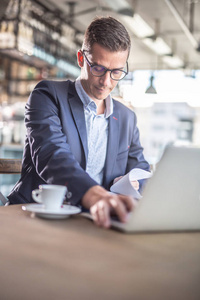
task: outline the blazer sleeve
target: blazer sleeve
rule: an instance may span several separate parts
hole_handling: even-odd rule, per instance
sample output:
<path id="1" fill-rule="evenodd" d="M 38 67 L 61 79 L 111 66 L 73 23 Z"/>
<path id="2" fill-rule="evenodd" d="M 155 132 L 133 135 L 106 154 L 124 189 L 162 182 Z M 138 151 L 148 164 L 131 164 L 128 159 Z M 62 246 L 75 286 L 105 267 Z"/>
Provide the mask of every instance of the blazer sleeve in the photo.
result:
<path id="1" fill-rule="evenodd" d="M 25 116 L 25 122 L 27 130 L 27 136 L 30 148 L 31 158 L 38 176 L 45 182 L 51 184 L 58 184 L 67 186 L 69 194 L 73 195 L 70 200 L 74 205 L 79 204 L 82 197 L 89 188 L 97 184 L 85 171 L 80 165 L 79 163 L 75 158 L 70 148 L 70 144 L 68 142 L 67 135 L 64 133 L 60 116 L 60 110 L 59 101 L 56 89 L 52 82 L 42 81 L 36 87 L 30 96 L 26 105 Z M 73 126 L 71 117 L 69 121 L 69 126 Z"/>

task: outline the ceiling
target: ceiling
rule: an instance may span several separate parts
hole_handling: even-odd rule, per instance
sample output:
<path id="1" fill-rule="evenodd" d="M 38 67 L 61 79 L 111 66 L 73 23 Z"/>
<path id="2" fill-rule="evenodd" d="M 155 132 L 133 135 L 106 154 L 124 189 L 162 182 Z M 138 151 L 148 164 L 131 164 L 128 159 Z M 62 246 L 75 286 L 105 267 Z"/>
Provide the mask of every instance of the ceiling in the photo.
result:
<path id="1" fill-rule="evenodd" d="M 56 11 L 56 9 L 60 9 L 60 15 L 62 19 L 69 23 L 80 32 L 84 32 L 86 28 L 95 16 L 106 16 L 110 15 L 117 18 L 124 23 L 130 34 L 132 41 L 132 48 L 129 59 L 129 65 L 130 71 L 145 69 L 153 70 L 158 69 L 174 69 L 169 63 L 164 62 L 163 55 L 159 55 L 152 51 L 148 46 L 144 44 L 144 38 L 140 38 L 133 33 L 128 24 L 124 22 L 123 15 L 119 13 L 119 10 L 125 8 L 140 16 L 154 31 L 154 42 L 159 36 L 171 49 L 170 55 L 167 55 L 168 58 L 177 57 L 182 60 L 182 64 L 174 68 L 181 68 L 190 73 L 194 70 L 200 69 L 200 51 L 197 51 L 200 41 L 200 0 L 114 0 L 94 0 L 90 1 L 84 0 L 71 1 L 63 0 L 38 0 Z"/>

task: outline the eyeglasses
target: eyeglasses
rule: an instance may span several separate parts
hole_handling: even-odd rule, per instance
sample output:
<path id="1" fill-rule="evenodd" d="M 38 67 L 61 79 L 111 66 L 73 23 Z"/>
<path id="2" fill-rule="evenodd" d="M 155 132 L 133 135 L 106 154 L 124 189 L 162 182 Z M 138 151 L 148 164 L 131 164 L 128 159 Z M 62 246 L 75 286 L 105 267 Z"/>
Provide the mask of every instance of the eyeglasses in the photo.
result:
<path id="1" fill-rule="evenodd" d="M 122 79 L 128 74 L 128 62 L 126 62 L 126 69 L 127 71 L 125 71 L 121 69 L 109 69 L 101 65 L 95 64 L 93 64 L 89 61 L 84 52 L 84 49 L 82 52 L 90 68 L 91 74 L 97 77 L 101 77 L 105 75 L 107 71 L 110 71 L 110 75 L 111 79 L 118 81 Z"/>

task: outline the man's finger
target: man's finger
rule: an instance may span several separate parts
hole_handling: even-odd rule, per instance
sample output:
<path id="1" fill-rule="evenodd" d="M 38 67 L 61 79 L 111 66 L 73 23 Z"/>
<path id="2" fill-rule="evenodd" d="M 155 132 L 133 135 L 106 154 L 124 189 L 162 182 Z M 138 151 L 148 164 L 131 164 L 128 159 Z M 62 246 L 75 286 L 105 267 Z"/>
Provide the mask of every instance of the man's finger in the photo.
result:
<path id="1" fill-rule="evenodd" d="M 98 226 L 101 226 L 106 228 L 110 227 L 110 209 L 108 203 L 106 201 L 102 200 L 102 201 L 97 202 L 91 209 L 90 211 L 94 221 Z"/>
<path id="2" fill-rule="evenodd" d="M 113 197 L 109 199 L 109 202 L 111 207 L 114 211 L 115 213 L 118 217 L 121 222 L 126 222 L 127 218 L 127 211 L 126 207 L 122 201 L 117 197 Z"/>
<path id="3" fill-rule="evenodd" d="M 139 189 L 139 183 L 136 179 L 135 181 L 131 181 L 132 186 L 137 190 Z"/>
<path id="4" fill-rule="evenodd" d="M 133 210 L 137 204 L 137 202 L 134 198 L 130 196 L 121 195 L 119 196 L 121 201 L 123 202 L 125 206 L 128 211 L 129 212 Z"/>

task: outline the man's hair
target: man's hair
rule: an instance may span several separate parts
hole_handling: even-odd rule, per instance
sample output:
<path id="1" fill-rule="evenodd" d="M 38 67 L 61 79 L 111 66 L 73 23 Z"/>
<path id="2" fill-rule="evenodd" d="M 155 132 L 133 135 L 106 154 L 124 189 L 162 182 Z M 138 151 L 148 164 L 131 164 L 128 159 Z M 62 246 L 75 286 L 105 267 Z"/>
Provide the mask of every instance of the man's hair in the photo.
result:
<path id="1" fill-rule="evenodd" d="M 122 24 L 117 20 L 109 16 L 110 17 L 98 17 L 94 19 L 88 27 L 85 33 L 82 49 L 83 50 L 91 51 L 91 49 L 94 43 L 98 43 L 101 46 L 113 52 L 125 51 L 128 50 L 128 54 L 129 54 L 131 45 L 130 37 L 126 29 L 123 24 Z"/>

